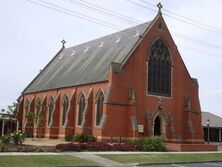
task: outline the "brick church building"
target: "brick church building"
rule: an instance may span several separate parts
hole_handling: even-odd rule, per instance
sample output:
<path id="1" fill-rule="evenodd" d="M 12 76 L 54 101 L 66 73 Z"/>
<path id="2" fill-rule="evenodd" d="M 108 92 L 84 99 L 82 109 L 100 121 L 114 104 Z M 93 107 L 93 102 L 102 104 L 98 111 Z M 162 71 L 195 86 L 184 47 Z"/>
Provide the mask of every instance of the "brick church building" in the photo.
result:
<path id="1" fill-rule="evenodd" d="M 203 143 L 203 133 L 201 125 L 201 112 L 198 94 L 198 80 L 191 77 L 174 42 L 160 11 L 156 17 L 151 21 L 75 46 L 69 48 L 65 48 L 64 43 L 62 48 L 46 66 L 23 91 L 22 95 L 19 99 L 19 119 L 22 130 L 35 136 L 42 136 L 46 138 L 62 138 L 67 135 L 83 133 L 91 134 L 97 137 L 98 140 L 123 140 L 133 138 L 157 135 L 162 136 L 166 142 L 187 143 Z M 35 119 L 26 116 L 28 112 L 43 116 Z M 37 131 L 40 126 L 41 131 Z"/>

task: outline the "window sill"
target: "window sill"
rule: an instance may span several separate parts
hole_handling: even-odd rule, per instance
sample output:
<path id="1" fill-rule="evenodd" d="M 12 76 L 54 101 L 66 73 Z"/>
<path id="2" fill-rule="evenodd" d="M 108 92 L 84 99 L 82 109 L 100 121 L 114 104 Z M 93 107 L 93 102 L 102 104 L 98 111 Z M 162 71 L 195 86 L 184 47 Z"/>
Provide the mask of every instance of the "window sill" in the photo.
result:
<path id="1" fill-rule="evenodd" d="M 147 95 L 160 97 L 171 98 L 171 95 L 167 94 L 162 94 L 149 92 L 148 91 Z"/>

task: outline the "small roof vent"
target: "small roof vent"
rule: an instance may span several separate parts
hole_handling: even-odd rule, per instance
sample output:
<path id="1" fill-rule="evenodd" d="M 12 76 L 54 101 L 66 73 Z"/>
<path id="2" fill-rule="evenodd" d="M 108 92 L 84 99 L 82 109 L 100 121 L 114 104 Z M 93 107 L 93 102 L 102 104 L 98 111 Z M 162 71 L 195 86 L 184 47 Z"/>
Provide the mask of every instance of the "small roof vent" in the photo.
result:
<path id="1" fill-rule="evenodd" d="M 136 30 L 136 34 L 133 36 L 136 37 L 140 35 L 140 31 L 138 30 Z"/>
<path id="2" fill-rule="evenodd" d="M 75 54 L 75 50 L 73 50 L 70 56 L 74 56 Z"/>
<path id="3" fill-rule="evenodd" d="M 89 49 L 89 47 L 87 46 L 84 51 L 85 52 L 87 52 Z"/>
<path id="4" fill-rule="evenodd" d="M 120 42 L 121 38 L 122 37 L 118 36 L 116 41 L 113 43 L 116 43 Z"/>
<path id="5" fill-rule="evenodd" d="M 64 55 L 62 54 L 60 54 L 59 60 L 61 60 L 62 59 Z"/>
<path id="6" fill-rule="evenodd" d="M 97 47 L 101 47 L 105 44 L 103 43 L 105 42 L 101 41 L 99 46 Z"/>

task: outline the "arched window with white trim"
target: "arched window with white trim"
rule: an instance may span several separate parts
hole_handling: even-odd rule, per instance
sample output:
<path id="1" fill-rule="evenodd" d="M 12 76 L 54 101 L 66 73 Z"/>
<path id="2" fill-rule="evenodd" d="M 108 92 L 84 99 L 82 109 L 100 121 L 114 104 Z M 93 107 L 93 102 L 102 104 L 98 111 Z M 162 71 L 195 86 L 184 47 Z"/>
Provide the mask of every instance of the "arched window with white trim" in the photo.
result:
<path id="1" fill-rule="evenodd" d="M 103 112 L 103 108 L 104 96 L 102 91 L 99 91 L 99 92 L 96 98 L 96 126 L 99 126 L 102 118 Z"/>
<path id="2" fill-rule="evenodd" d="M 159 38 L 153 43 L 150 49 L 148 57 L 148 94 L 164 96 L 171 96 L 171 59 L 169 50 L 166 44 L 163 40 Z"/>
<path id="3" fill-rule="evenodd" d="M 69 101 L 67 96 L 65 96 L 63 100 L 63 108 L 62 121 L 62 126 L 64 126 L 65 125 L 66 117 L 69 105 Z"/>
<path id="4" fill-rule="evenodd" d="M 81 95 L 79 97 L 78 112 L 78 119 L 77 124 L 79 127 L 82 123 L 83 119 L 83 115 L 85 108 L 86 104 L 85 106 L 85 97 L 83 93 L 81 93 Z"/>

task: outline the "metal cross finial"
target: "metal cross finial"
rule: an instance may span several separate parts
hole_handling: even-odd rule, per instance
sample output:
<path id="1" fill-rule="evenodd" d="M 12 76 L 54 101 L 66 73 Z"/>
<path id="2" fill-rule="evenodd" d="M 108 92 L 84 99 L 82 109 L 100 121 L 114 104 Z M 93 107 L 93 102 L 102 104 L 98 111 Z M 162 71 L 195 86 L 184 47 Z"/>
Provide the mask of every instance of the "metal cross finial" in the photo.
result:
<path id="1" fill-rule="evenodd" d="M 162 14 L 161 11 L 162 6 L 163 7 L 161 3 L 159 2 L 157 5 L 157 6 L 159 10 L 158 9 L 158 14 Z"/>
<path id="2" fill-rule="evenodd" d="M 64 38 L 61 42 L 62 42 L 63 47 L 65 47 L 66 40 L 65 42 Z"/>

